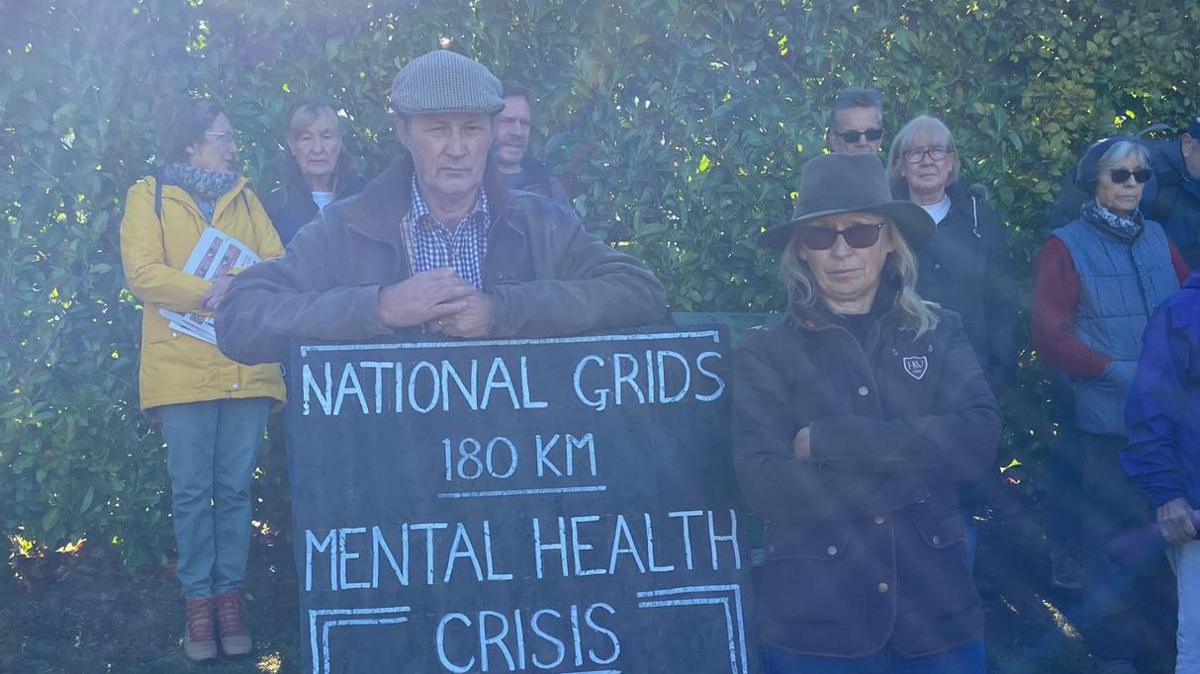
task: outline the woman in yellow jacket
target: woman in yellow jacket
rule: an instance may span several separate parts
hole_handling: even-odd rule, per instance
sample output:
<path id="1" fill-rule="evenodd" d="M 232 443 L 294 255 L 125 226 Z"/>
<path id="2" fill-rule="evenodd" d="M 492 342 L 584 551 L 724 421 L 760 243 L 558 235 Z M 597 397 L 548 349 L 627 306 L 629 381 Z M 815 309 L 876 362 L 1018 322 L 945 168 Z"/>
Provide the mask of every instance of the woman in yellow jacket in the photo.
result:
<path id="1" fill-rule="evenodd" d="M 251 640 L 243 621 L 244 604 L 240 592 L 251 536 L 250 483 L 272 400 L 285 399 L 278 365 L 242 366 L 224 357 L 214 344 L 173 329 L 160 310 L 208 313 L 220 302 L 232 277 L 224 275 L 211 282 L 182 271 L 204 229 L 213 227 L 250 247 L 263 259 L 283 255 L 282 245 L 260 202 L 234 168 L 237 149 L 232 127 L 220 104 L 211 99 L 191 99 L 173 109 L 163 125 L 161 154 L 165 167 L 129 188 L 121 231 L 122 258 L 128 285 L 144 305 L 139 386 L 142 409 L 153 410 L 160 420 L 167 447 L 178 558 L 177 572 L 187 604 L 184 654 L 195 661 L 216 658 L 218 640 L 225 655 L 243 655 L 251 651 Z"/>

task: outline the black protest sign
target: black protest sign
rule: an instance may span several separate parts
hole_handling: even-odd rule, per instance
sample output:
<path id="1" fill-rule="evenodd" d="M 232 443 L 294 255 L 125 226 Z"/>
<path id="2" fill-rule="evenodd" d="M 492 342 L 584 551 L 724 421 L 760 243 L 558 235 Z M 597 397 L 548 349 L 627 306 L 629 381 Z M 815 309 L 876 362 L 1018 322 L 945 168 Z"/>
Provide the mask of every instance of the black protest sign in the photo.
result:
<path id="1" fill-rule="evenodd" d="M 483 672 L 745 674 L 755 667 L 749 647 L 748 590 L 750 559 L 729 455 L 730 359 L 724 330 L 701 328 L 647 333 L 515 341 L 316 345 L 298 348 L 290 376 L 289 445 L 305 669 L 316 674 L 348 672 L 451 673 Z"/>

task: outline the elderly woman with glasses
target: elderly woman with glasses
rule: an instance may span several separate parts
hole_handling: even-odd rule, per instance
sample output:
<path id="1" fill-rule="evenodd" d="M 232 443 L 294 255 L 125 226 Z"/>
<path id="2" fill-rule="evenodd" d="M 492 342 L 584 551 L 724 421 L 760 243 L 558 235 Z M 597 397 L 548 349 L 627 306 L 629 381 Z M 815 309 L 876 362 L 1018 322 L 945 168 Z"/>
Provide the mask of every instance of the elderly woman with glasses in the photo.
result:
<path id="1" fill-rule="evenodd" d="M 807 163 L 792 221 L 765 232 L 760 243 L 782 252 L 781 273 L 788 290 L 789 308 L 781 324 L 747 331 L 738 349 L 734 406 L 734 454 L 739 480 L 750 506 L 766 520 L 766 560 L 759 576 L 759 609 L 767 670 L 772 674 L 851 672 L 984 672 L 983 612 L 964 554 L 965 529 L 958 507 L 957 483 L 977 476 L 992 462 L 999 440 L 1001 415 L 957 315 L 925 302 L 915 291 L 916 265 L 913 250 L 924 247 L 935 232 L 927 212 L 909 201 L 893 201 L 881 161 L 871 155 L 827 155 Z"/>
<path id="2" fill-rule="evenodd" d="M 1088 148 L 1075 168 L 1075 184 L 1089 196 L 1076 219 L 1052 232 L 1038 258 L 1032 319 L 1032 342 L 1044 361 L 1069 379 L 1074 401 L 1071 430 L 1076 436 L 1082 471 L 1082 555 L 1086 592 L 1095 611 L 1076 622 L 1104 672 L 1133 672 L 1139 622 L 1128 593 L 1132 578 L 1107 562 L 1103 545 L 1123 529 L 1141 524 L 1149 517 L 1144 504 L 1122 471 L 1118 453 L 1128 442 L 1125 409 L 1148 321 L 1158 305 L 1176 291 L 1189 274 L 1185 263 L 1158 223 L 1145 219 L 1138 209 L 1144 185 L 1152 175 L 1147 149 L 1134 138 L 1118 136 L 1100 140 Z"/>
<path id="3" fill-rule="evenodd" d="M 281 158 L 283 175 L 281 185 L 267 197 L 267 210 L 283 244 L 288 245 L 299 229 L 313 220 L 321 209 L 330 203 L 356 194 L 361 191 L 365 183 L 354 167 L 354 161 L 343 143 L 341 122 L 331 103 L 317 98 L 307 98 L 294 105 L 288 116 L 287 151 Z"/>
<path id="4" fill-rule="evenodd" d="M 165 166 L 130 187 L 120 228 L 122 260 L 129 288 L 143 303 L 139 382 L 140 404 L 160 422 L 166 445 L 178 558 L 176 570 L 186 602 L 184 655 L 191 660 L 216 659 L 219 647 L 227 656 L 250 653 L 252 642 L 243 620 L 244 602 L 240 593 L 251 539 L 251 482 L 271 403 L 285 398 L 278 365 L 243 366 L 227 358 L 200 333 L 186 332 L 161 311 L 206 315 L 222 302 L 239 256 L 213 251 L 200 263 L 219 265 L 212 281 L 183 271 L 202 235 L 210 228 L 241 242 L 261 258 L 281 256 L 284 251 L 264 209 L 236 167 L 237 141 L 223 107 L 216 100 L 195 98 L 169 109 L 163 117 L 160 156 Z"/>

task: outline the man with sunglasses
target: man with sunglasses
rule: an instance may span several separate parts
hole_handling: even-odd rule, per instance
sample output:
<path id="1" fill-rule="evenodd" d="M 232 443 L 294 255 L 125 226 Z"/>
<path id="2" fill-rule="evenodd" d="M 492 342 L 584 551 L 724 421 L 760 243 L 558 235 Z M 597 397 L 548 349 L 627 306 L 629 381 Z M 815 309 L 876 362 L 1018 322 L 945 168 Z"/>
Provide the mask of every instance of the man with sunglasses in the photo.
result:
<path id="1" fill-rule="evenodd" d="M 1190 267 L 1200 267 L 1200 115 L 1196 115 L 1178 137 L 1153 144 L 1150 149 L 1154 178 L 1146 185 L 1141 204 L 1141 210 L 1148 217 L 1160 223 L 1179 250 Z"/>
<path id="2" fill-rule="evenodd" d="M 827 141 L 832 152 L 836 154 L 878 154 L 884 133 L 882 126 L 882 101 L 880 92 L 872 88 L 849 87 L 841 92 L 836 98 L 830 115 L 827 133 Z"/>

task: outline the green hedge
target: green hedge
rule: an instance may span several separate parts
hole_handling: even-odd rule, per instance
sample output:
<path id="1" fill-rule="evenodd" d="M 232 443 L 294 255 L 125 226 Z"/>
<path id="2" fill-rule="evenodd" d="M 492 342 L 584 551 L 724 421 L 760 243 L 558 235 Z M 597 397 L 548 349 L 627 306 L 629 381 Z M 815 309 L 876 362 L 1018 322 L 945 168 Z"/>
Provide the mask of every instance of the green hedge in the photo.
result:
<path id="1" fill-rule="evenodd" d="M 577 193 L 576 203 L 589 227 L 641 256 L 661 275 L 678 310 L 741 311 L 778 309 L 781 299 L 770 259 L 752 245 L 760 226 L 786 218 L 802 161 L 821 151 L 826 105 L 846 84 L 875 85 L 885 93 L 885 125 L 893 132 L 910 116 L 929 111 L 944 118 L 957 136 L 967 179 L 988 184 L 1008 223 L 1018 265 L 1024 273 L 1046 232 L 1042 221 L 1066 168 L 1089 140 L 1118 128 L 1137 129 L 1159 120 L 1177 124 L 1200 107 L 1198 95 L 1200 5 L 1194 0 L 1144 4 L 1099 0 L 1053 3 L 1036 0 L 886 0 L 854 6 L 838 0 L 747 0 L 740 2 L 525 0 L 372 2 L 188 0 L 60 0 L 54 3 L 8 3 L 0 36 L 0 416 L 0 532 L 55 546 L 83 535 L 118 539 L 130 564 L 156 560 L 171 549 L 161 439 L 136 406 L 138 304 L 123 287 L 116 231 L 126 188 L 153 166 L 153 110 L 158 100 L 191 90 L 212 92 L 227 102 L 240 137 L 245 170 L 266 188 L 276 175 L 285 108 L 300 95 L 323 94 L 341 102 L 351 119 L 349 145 L 371 175 L 395 153 L 384 96 L 400 63 L 445 41 L 491 66 L 498 75 L 527 81 L 537 93 L 535 127 L 553 142 L 546 150 Z M 1019 387 L 1008 402 L 1011 451 L 1035 459 L 1048 430 L 1043 386 L 1034 354 L 1026 354 Z M 278 514 L 278 479 L 260 493 Z"/>

